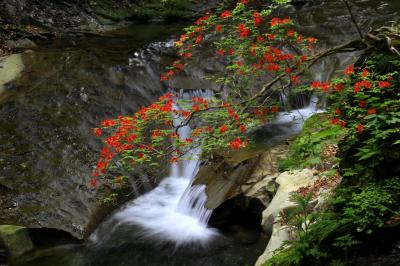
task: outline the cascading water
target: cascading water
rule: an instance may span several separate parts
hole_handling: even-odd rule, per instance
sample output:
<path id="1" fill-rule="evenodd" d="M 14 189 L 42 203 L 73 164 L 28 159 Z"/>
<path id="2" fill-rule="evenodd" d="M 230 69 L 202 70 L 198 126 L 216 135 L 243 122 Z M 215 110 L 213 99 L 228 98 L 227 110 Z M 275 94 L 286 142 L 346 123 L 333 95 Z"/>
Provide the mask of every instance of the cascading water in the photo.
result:
<path id="1" fill-rule="evenodd" d="M 117 227 L 123 224 L 131 224 L 139 226 L 142 230 L 139 234 L 143 237 L 153 238 L 158 242 L 174 242 L 177 246 L 194 242 L 204 244 L 209 240 L 218 235 L 217 231 L 207 226 L 208 221 L 211 215 L 212 211 L 204 207 L 207 197 L 205 193 L 205 186 L 197 185 L 192 187 L 192 181 L 196 174 L 199 168 L 199 162 L 198 158 L 201 152 L 198 147 L 187 152 L 182 160 L 177 163 L 172 163 L 170 171 L 170 176 L 166 178 L 154 189 L 129 203 L 124 209 L 117 213 L 112 217 L 118 221 Z M 213 94 L 209 92 L 194 91 L 196 92 L 182 94 L 183 99 L 193 96 L 197 96 L 208 97 Z M 182 139 L 189 137 L 191 130 L 189 126 L 179 128 L 179 137 Z M 175 127 L 181 123 L 181 117 L 175 117 L 174 122 Z"/>

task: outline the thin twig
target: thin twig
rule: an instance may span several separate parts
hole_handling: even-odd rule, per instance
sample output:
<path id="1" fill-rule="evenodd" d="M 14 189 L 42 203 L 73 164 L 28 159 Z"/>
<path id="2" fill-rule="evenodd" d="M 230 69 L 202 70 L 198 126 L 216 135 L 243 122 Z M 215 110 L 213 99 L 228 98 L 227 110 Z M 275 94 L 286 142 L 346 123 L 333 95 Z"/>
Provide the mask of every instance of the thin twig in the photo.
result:
<path id="1" fill-rule="evenodd" d="M 349 4 L 347 0 L 345 2 L 347 9 L 348 10 L 351 17 L 351 19 L 357 30 L 359 34 L 361 39 L 363 39 L 363 35 L 360 28 L 359 27 L 359 26 L 352 12 Z"/>

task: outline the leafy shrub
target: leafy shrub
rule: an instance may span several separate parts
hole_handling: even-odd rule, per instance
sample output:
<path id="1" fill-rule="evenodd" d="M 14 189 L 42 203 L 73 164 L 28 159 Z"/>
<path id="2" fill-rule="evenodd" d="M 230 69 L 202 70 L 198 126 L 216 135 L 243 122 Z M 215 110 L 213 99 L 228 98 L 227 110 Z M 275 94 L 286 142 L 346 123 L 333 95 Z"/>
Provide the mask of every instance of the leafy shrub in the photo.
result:
<path id="1" fill-rule="evenodd" d="M 307 167 L 312 167 L 324 163 L 321 155 L 327 148 L 330 144 L 336 146 L 339 142 L 340 138 L 344 135 L 344 132 L 340 126 L 332 126 L 327 119 L 327 114 L 315 114 L 307 120 L 300 135 L 291 143 L 289 155 L 285 158 L 281 160 L 279 166 L 280 170 L 301 169 Z M 336 158 L 332 157 L 330 163 L 337 163 Z"/>
<path id="2" fill-rule="evenodd" d="M 392 177 L 399 174 L 399 169 L 389 166 L 397 163 L 400 159 L 400 91 L 399 74 L 397 70 L 400 66 L 400 60 L 391 55 L 381 53 L 371 57 L 359 67 L 347 69 L 348 79 L 338 79 L 336 82 L 344 85 L 344 89 L 338 93 L 333 93 L 331 97 L 332 109 L 335 114 L 334 121 L 344 121 L 349 134 L 341 144 L 341 150 L 343 155 L 342 168 L 346 168 L 345 176 L 362 176 L 371 178 Z M 386 62 L 384 67 L 379 66 Z"/>
<path id="3" fill-rule="evenodd" d="M 158 18 L 162 18 L 168 21 L 175 21 L 186 17 L 188 13 L 188 9 L 189 5 L 188 1 L 180 0 L 154 0 L 150 1 L 136 11 L 134 15 L 136 19 L 146 21 L 152 19 Z"/>
<path id="4" fill-rule="evenodd" d="M 331 208 L 311 215 L 308 212 L 307 216 L 312 218 L 313 223 L 310 223 L 306 231 L 300 226 L 291 226 L 296 232 L 297 238 L 291 241 L 286 242 L 284 247 L 271 259 L 264 265 L 342 265 L 350 255 L 359 248 L 365 236 L 372 234 L 393 218 L 400 214 L 400 208 L 397 203 L 400 201 L 400 178 L 392 178 L 380 183 L 371 183 L 362 186 L 348 187 L 340 188 L 331 200 Z M 298 225 L 297 220 L 304 216 L 301 202 L 306 202 L 308 198 L 303 198 L 299 203 L 298 214 L 293 213 L 291 216 L 293 220 L 288 222 L 289 225 L 294 223 Z"/>

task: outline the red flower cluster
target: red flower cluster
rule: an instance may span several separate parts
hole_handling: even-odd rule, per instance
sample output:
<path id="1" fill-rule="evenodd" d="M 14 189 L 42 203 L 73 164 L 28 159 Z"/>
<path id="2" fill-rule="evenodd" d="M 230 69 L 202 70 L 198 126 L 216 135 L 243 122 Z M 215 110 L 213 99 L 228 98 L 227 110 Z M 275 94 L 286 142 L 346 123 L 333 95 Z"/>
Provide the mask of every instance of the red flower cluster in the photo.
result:
<path id="1" fill-rule="evenodd" d="M 324 92 L 328 92 L 330 88 L 330 83 L 328 82 L 313 81 L 311 84 L 311 88 L 315 89 L 318 88 L 322 90 Z"/>
<path id="2" fill-rule="evenodd" d="M 221 125 L 223 126 L 220 126 L 219 130 L 220 134 L 224 134 L 228 129 L 229 128 L 225 125 Z"/>
<path id="3" fill-rule="evenodd" d="M 387 88 L 391 86 L 391 83 L 387 81 L 379 81 L 378 83 L 378 87 L 381 88 Z"/>
<path id="4" fill-rule="evenodd" d="M 354 67 L 352 65 L 348 66 L 344 71 L 344 74 L 348 76 L 352 75 L 353 73 L 354 75 Z"/>
<path id="5" fill-rule="evenodd" d="M 253 15 L 253 22 L 255 27 L 258 27 L 262 22 L 263 21 L 260 13 L 258 12 L 254 12 Z"/>
<path id="6" fill-rule="evenodd" d="M 199 44 L 203 39 L 203 35 L 199 34 L 201 35 L 198 35 L 195 41 L 195 44 Z"/>
<path id="7" fill-rule="evenodd" d="M 289 18 L 279 19 L 281 18 L 272 18 L 270 23 L 271 25 L 271 27 L 287 24 L 292 23 L 292 20 Z"/>
<path id="8" fill-rule="evenodd" d="M 200 25 L 204 22 L 208 21 L 209 20 L 209 16 L 207 15 L 204 16 L 198 19 L 195 23 L 195 25 Z"/>
<path id="9" fill-rule="evenodd" d="M 370 89 L 372 86 L 371 82 L 370 82 L 367 80 L 363 80 L 360 82 L 356 82 L 354 86 L 354 93 L 358 93 L 362 88 Z"/>
<path id="10" fill-rule="evenodd" d="M 243 141 L 239 138 L 236 138 L 232 140 L 229 144 L 230 148 L 233 149 L 240 149 L 242 146 L 243 145 Z"/>
<path id="11" fill-rule="evenodd" d="M 238 28 L 238 32 L 239 32 L 241 38 L 245 38 L 248 37 L 249 33 L 250 33 L 250 29 L 246 28 L 244 24 L 239 24 Z"/>
<path id="12" fill-rule="evenodd" d="M 228 10 L 223 12 L 222 12 L 220 16 L 222 19 L 225 19 L 230 17 L 231 16 L 231 12 Z"/>

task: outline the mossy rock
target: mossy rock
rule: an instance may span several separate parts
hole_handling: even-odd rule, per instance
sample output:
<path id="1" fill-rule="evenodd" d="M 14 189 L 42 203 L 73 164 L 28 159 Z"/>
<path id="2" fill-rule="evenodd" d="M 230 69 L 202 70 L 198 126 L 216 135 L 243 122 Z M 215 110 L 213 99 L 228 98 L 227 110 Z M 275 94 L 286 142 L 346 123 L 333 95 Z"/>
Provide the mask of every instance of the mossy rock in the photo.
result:
<path id="1" fill-rule="evenodd" d="M 32 250 L 34 246 L 29 235 L 28 229 L 25 227 L 13 225 L 0 225 L 0 241 L 3 242 L 9 254 L 13 258 L 20 256 Z"/>

